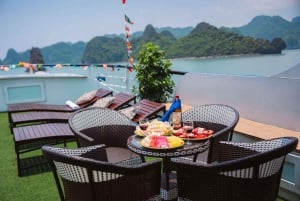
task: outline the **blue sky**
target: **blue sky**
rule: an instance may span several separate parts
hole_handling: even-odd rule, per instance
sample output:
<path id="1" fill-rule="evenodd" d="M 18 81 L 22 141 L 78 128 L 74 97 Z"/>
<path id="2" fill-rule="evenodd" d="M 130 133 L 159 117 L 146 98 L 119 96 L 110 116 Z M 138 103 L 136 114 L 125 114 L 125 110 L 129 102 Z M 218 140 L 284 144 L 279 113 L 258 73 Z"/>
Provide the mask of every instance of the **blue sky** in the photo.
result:
<path id="1" fill-rule="evenodd" d="M 1 26 L 0 43 L 0 59 L 5 59 L 8 48 L 14 48 L 18 53 L 34 47 L 44 47 L 61 41 L 68 42 L 73 42 L 82 41 L 87 42 L 94 37 L 106 34 L 119 33 L 125 33 L 124 26 L 125 26 L 124 17 L 125 13 L 134 23 L 130 28 L 130 32 L 142 31 L 149 23 L 156 27 L 163 27 L 167 26 L 176 27 L 196 26 L 199 23 L 204 21 L 218 27 L 224 26 L 229 27 L 236 27 L 244 25 L 248 23 L 257 15 L 266 15 L 271 16 L 278 15 L 290 21 L 294 16 L 300 16 L 300 0 L 190 0 L 127 0 L 124 6 L 121 0 L 0 0 L 0 22 Z"/>

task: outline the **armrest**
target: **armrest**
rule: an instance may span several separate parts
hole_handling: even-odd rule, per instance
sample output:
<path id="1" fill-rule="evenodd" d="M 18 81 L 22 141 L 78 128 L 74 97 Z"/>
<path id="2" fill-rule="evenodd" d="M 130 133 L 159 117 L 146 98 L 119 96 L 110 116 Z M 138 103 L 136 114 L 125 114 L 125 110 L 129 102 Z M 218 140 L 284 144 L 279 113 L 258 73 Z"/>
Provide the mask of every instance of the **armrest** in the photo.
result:
<path id="1" fill-rule="evenodd" d="M 237 159 L 240 158 L 252 155 L 259 152 L 245 147 L 246 146 L 238 146 L 238 144 L 236 142 L 220 141 L 218 145 L 219 145 L 219 149 L 218 160 L 220 162 Z"/>
<path id="2" fill-rule="evenodd" d="M 93 144 L 95 140 L 95 139 L 92 138 L 82 133 L 76 133 L 76 135 L 75 135 L 77 139 L 77 141 L 80 147 L 84 146 L 88 146 L 93 145 Z"/>

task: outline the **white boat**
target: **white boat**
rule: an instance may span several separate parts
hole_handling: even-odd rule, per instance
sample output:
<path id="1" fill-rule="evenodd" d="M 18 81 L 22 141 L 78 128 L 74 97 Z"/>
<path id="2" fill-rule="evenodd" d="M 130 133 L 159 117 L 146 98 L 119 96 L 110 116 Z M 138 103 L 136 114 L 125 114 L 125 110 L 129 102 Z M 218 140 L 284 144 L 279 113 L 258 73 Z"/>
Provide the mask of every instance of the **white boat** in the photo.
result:
<path id="1" fill-rule="evenodd" d="M 212 103 L 228 104 L 236 108 L 239 112 L 241 118 L 235 130 L 234 140 L 241 141 L 251 141 L 259 139 L 266 139 L 286 135 L 300 137 L 300 109 L 299 105 L 300 95 L 300 64 L 287 71 L 277 75 L 268 77 L 250 76 L 237 76 L 195 73 L 189 73 L 182 75 L 177 84 L 175 92 L 182 100 L 186 104 L 190 106 Z M 130 76 L 124 71 L 115 76 L 110 76 L 89 70 L 85 70 L 84 73 L 55 73 L 49 72 L 32 74 L 28 73 L 0 76 L 0 111 L 7 111 L 7 104 L 26 102 L 33 102 L 57 104 L 63 104 L 68 100 L 75 100 L 78 96 L 84 92 L 101 87 L 111 89 L 115 91 L 122 91 L 131 92 L 132 80 L 132 75 Z M 280 192 L 279 196 L 287 200 L 300 200 L 300 144 L 298 144 L 297 150 L 288 155 L 282 177 Z M 108 79 L 117 79 L 118 82 L 111 83 Z"/>

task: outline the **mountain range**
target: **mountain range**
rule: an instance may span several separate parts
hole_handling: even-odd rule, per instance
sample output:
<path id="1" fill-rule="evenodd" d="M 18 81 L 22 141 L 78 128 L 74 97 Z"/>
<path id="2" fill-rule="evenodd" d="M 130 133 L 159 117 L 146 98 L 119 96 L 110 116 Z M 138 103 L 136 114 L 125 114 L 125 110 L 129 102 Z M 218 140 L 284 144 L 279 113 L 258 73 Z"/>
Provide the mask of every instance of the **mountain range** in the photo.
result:
<path id="1" fill-rule="evenodd" d="M 288 21 L 279 16 L 257 16 L 251 20 L 248 24 L 240 27 L 229 28 L 225 27 L 217 28 L 204 22 L 200 23 L 195 27 L 174 28 L 170 27 L 155 28 L 151 25 L 147 25 L 144 31 L 133 33 L 130 38 L 133 47 L 132 55 L 137 59 L 138 53 L 143 44 L 147 42 L 152 42 L 159 45 L 161 49 L 165 50 L 169 58 L 190 57 L 213 56 L 239 54 L 253 54 L 280 53 L 282 49 L 295 49 L 300 48 L 300 16 L 293 18 L 292 21 Z M 103 36 L 96 36 L 86 43 L 84 42 L 70 43 L 60 42 L 40 49 L 46 64 L 61 63 L 69 63 L 73 64 L 82 63 L 98 63 L 126 61 L 127 57 L 127 52 L 124 34 L 112 34 Z M 13 64 L 22 61 L 29 61 L 30 49 L 24 52 L 17 53 L 14 49 L 9 49 L 6 58 L 0 63 L 7 64 Z"/>

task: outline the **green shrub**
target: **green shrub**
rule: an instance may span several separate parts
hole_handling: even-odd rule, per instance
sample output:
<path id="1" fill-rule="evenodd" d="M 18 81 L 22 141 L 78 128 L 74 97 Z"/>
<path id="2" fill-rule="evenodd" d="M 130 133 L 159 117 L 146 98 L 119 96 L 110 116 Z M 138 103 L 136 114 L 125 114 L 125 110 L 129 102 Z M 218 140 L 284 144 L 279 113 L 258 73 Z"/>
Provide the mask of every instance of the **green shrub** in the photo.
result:
<path id="1" fill-rule="evenodd" d="M 157 102 L 166 102 L 173 92 L 173 88 L 175 85 L 171 77 L 171 64 L 170 60 L 166 59 L 165 51 L 161 50 L 160 51 L 160 47 L 151 43 L 146 43 L 142 48 L 139 54 L 138 61 L 134 68 L 137 73 L 136 75 L 137 85 L 133 86 L 133 93 L 137 95 L 141 99 L 148 99 Z"/>

